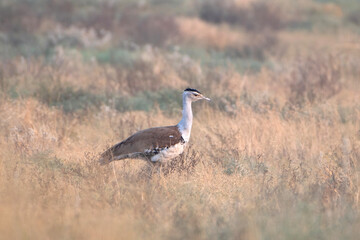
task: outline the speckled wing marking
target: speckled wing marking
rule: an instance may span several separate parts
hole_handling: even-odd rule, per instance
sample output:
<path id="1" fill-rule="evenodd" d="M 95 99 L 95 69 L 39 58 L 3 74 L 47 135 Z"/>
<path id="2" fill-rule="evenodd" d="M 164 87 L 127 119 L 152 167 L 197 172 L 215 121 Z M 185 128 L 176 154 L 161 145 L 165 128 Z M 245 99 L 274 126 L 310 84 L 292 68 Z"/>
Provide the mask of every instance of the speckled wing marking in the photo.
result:
<path id="1" fill-rule="evenodd" d="M 168 148 L 182 142 L 185 143 L 177 126 L 169 126 L 163 127 L 151 128 L 144 130 L 138 132 L 131 136 L 125 140 L 113 146 L 107 150 L 101 155 L 100 162 L 103 164 L 109 163 L 113 160 L 118 160 L 126 158 L 150 158 L 155 155 Z"/>

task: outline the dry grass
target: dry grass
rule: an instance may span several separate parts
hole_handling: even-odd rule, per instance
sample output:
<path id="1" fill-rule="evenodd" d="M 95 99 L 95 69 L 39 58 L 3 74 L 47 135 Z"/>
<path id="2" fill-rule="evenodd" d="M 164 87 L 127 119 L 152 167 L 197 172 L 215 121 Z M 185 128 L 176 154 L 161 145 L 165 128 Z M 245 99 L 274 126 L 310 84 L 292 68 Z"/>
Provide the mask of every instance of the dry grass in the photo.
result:
<path id="1" fill-rule="evenodd" d="M 48 5 L 59 14 L 45 22 L 46 14 L 39 17 L 44 31 L 52 31 L 50 26 L 60 24 L 52 33 L 59 37 L 50 56 L 16 57 L 0 60 L 0 239 L 357 239 L 360 232 L 359 195 L 360 173 L 360 85 L 358 79 L 360 73 L 359 36 L 346 28 L 331 32 L 280 29 L 272 33 L 255 30 L 238 29 L 232 25 L 207 23 L 195 16 L 157 17 L 148 5 L 131 5 L 131 14 L 118 19 L 114 9 L 122 9 L 119 1 L 102 7 L 111 10 L 110 18 L 100 10 L 79 20 L 61 18 L 62 7 L 75 15 L 81 8 L 70 1 L 55 1 Z M 98 154 L 114 143 L 141 129 L 154 126 L 176 124 L 181 116 L 181 90 L 188 86 L 196 88 L 212 99 L 210 103 L 194 103 L 194 124 L 189 147 L 183 155 L 158 169 L 136 160 L 118 161 L 102 168 L 97 162 Z M 127 32 L 139 45 L 132 43 L 113 45 L 126 31 L 121 28 L 132 18 L 141 30 L 141 21 L 148 21 L 148 31 Z M 120 57 L 125 64 L 102 61 L 83 51 L 102 51 L 110 46 L 106 53 L 121 48 Z M 258 71 L 240 71 L 234 62 L 249 57 L 260 59 L 261 65 Z M 336 17 L 341 17 L 339 6 L 305 1 L 310 6 L 316 5 L 316 11 L 329 12 Z M 2 25 L 3 29 L 19 24 L 26 29 L 31 28 L 33 22 L 26 23 L 26 18 L 34 18 L 31 11 L 12 24 Z M 200 56 L 186 54 L 187 46 L 221 54 Z M 71 49 L 59 43 L 65 35 L 77 39 L 80 44 Z M 257 0 L 232 2 L 240 8 L 254 8 Z M 205 64 L 202 58 L 211 58 L 227 65 Z M 104 27 L 111 38 L 103 42 L 100 28 Z M 178 50 L 166 48 L 173 40 L 179 44 Z M 165 20 L 167 28 L 156 30 Z M 146 18 L 136 19 L 137 13 L 144 14 Z M 12 7 L 13 11 L 21 13 L 24 9 Z M 188 8 L 193 4 L 185 0 Z M 153 47 L 144 43 L 162 46 Z"/>
<path id="2" fill-rule="evenodd" d="M 244 43 L 245 34 L 242 35 L 229 29 L 229 26 L 223 25 L 220 27 L 204 22 L 197 18 L 193 19 L 183 18 L 179 18 L 177 21 L 179 28 L 179 30 L 185 41 L 192 41 L 196 43 L 199 43 L 203 46 L 216 47 L 214 48 L 223 49 L 229 46 L 243 45 Z"/>
<path id="3" fill-rule="evenodd" d="M 332 92 L 332 82 L 327 83 L 332 95 L 322 95 L 310 102 L 305 99 L 301 109 L 289 101 L 298 95 L 291 90 L 295 87 L 287 83 L 288 72 L 274 74 L 267 69 L 255 75 L 241 76 L 235 73 L 223 75 L 220 82 L 215 78 L 208 78 L 209 86 L 204 92 L 215 100 L 209 104 L 195 104 L 195 117 L 191 145 L 185 156 L 170 163 L 159 172 L 138 161 L 123 161 L 101 168 L 96 161 L 97 155 L 107 146 L 142 128 L 176 123 L 180 116 L 178 111 L 169 117 L 160 110 L 145 113 L 133 111 L 121 113 L 108 106 L 79 113 L 65 114 L 60 110 L 45 105 L 34 98 L 11 99 L 5 94 L 2 99 L 0 109 L 1 140 L 1 210 L 0 225 L 3 238 L 106 238 L 237 238 L 256 239 L 260 238 L 325 237 L 332 239 L 341 238 L 343 233 L 337 228 L 346 229 L 349 238 L 354 238 L 358 224 L 359 184 L 358 168 L 360 152 L 360 115 L 357 90 L 348 88 L 346 82 L 351 86 L 351 78 L 344 79 L 338 92 Z M 322 79 L 318 71 L 301 64 L 296 71 L 308 71 L 315 82 Z M 33 67 L 25 69 L 20 76 L 29 76 L 35 86 L 43 81 L 32 77 L 32 69 L 36 68 L 36 62 Z M 327 91 L 324 85 L 314 84 L 310 87 L 315 90 Z M 49 72 L 60 71 L 59 76 L 64 76 L 61 68 L 49 67 Z M 272 86 L 274 76 L 285 81 Z M 339 74 L 344 78 L 350 73 L 343 70 Z M 86 90 L 90 91 L 91 85 L 80 84 Z M 18 82 L 17 86 L 20 90 L 26 82 Z M 14 71 L 7 76 L 18 77 Z M 66 78 L 61 77 L 59 81 L 67 82 Z M 220 83 L 224 88 L 215 88 Z M 81 82 L 73 82 L 74 86 Z"/>

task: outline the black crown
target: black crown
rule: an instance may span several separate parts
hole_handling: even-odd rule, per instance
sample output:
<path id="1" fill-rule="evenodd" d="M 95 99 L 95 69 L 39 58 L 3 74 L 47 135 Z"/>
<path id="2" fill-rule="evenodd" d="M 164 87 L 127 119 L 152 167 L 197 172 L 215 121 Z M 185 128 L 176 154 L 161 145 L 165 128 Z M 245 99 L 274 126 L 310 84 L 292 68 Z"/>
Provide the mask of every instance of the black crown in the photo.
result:
<path id="1" fill-rule="evenodd" d="M 188 88 L 183 91 L 189 91 L 196 92 L 200 94 L 201 94 L 198 90 L 190 88 Z"/>

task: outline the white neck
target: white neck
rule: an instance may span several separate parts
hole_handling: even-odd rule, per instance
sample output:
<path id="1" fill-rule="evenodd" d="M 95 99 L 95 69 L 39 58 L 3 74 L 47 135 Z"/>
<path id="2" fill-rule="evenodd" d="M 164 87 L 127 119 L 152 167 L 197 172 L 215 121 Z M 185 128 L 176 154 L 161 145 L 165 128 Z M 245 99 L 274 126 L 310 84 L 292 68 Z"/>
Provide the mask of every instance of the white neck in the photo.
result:
<path id="1" fill-rule="evenodd" d="M 178 125 L 178 127 L 180 131 L 185 142 L 188 142 L 190 137 L 191 130 L 193 117 L 191 103 L 191 99 L 188 98 L 184 92 L 183 97 L 183 103 L 182 118 Z"/>

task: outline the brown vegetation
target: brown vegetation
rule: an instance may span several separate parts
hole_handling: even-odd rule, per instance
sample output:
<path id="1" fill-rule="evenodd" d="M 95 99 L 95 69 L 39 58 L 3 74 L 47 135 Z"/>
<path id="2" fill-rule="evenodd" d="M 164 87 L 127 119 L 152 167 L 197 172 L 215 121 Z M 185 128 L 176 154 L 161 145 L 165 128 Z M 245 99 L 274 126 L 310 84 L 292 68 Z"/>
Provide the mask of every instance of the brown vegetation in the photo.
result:
<path id="1" fill-rule="evenodd" d="M 70 1 L 53 0 L 47 5 L 58 10 L 58 15 L 47 18 L 45 13 L 38 19 L 54 44 L 29 57 L 8 55 L 0 60 L 0 239 L 253 239 L 357 239 L 359 233 L 360 87 L 358 79 L 360 72 L 359 49 L 354 42 L 360 37 L 345 27 L 332 32 L 327 27 L 324 31 L 288 30 L 284 24 L 271 34 L 262 29 L 239 29 L 232 22 L 208 23 L 195 16 L 157 17 L 155 7 L 129 5 L 133 15 L 116 18 L 116 10 L 111 11 L 111 19 L 106 18 L 102 7 L 92 16 L 78 14 L 81 8 Z M 138 130 L 149 127 L 176 124 L 181 116 L 181 90 L 188 86 L 195 87 L 213 100 L 209 103 L 195 103 L 193 129 L 189 147 L 183 155 L 157 170 L 142 161 L 130 160 L 118 161 L 102 168 L 97 161 L 100 152 Z M 134 25 L 140 30 L 131 33 L 121 27 L 130 19 L 135 19 Z M 257 0 L 241 6 L 234 1 L 237 8 L 254 8 Z M 101 28 L 107 24 L 107 41 L 102 41 Z M 12 24 L 8 23 L 0 27 L 10 36 Z M 121 10 L 123 6 L 114 0 L 113 6 L 103 8 Z M 34 13 L 28 13 L 15 24 L 23 26 L 25 17 L 32 18 Z M 74 19 L 63 18 L 62 11 L 70 11 Z M 146 31 L 141 31 L 140 21 L 148 21 Z M 67 38 L 78 39 L 76 44 L 63 42 Z M 278 7 L 286 8 L 285 1 L 277 1 Z M 247 67 L 251 61 L 261 66 L 255 68 Z M 10 8 L 19 13 L 20 3 Z M 178 47 L 170 48 L 174 37 Z M 135 13 L 147 15 L 141 20 Z M 157 32 L 164 21 L 166 26 Z M 60 26 L 51 30 L 47 26 Z"/>

